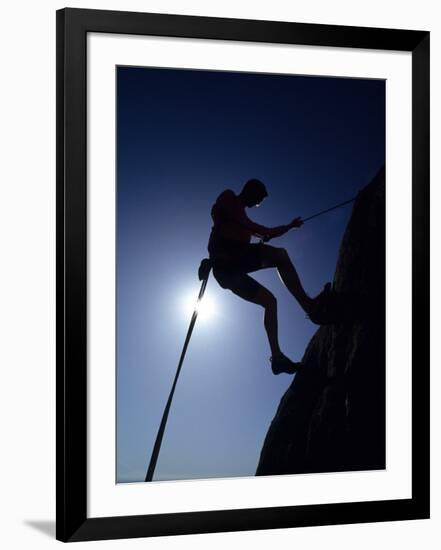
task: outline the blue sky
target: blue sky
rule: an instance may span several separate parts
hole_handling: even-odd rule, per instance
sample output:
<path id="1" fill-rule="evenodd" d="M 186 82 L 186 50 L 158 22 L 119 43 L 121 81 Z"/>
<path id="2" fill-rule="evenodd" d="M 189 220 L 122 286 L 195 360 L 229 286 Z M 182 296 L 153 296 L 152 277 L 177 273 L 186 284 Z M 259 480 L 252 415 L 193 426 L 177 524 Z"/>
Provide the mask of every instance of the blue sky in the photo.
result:
<path id="1" fill-rule="evenodd" d="M 259 208 L 247 210 L 253 220 L 268 226 L 284 224 L 297 215 L 304 217 L 354 196 L 376 173 L 385 161 L 385 82 L 377 80 L 128 67 L 117 67 L 117 461 L 117 482 L 143 481 L 165 403 L 168 396 L 191 315 L 191 301 L 200 288 L 196 270 L 205 255 L 211 224 L 210 209 L 218 194 L 229 187 L 238 193 L 246 180 L 255 177 L 265 182 L 270 195 Z M 269 361 L 270 352 L 263 326 L 263 310 L 222 289 L 211 276 L 205 293 L 212 314 L 198 319 L 177 388 L 155 474 L 155 481 L 254 475 L 263 440 L 282 396 L 294 377 L 284 374 L 273 376 Z M 339 245 L 352 208 L 347 206 L 314 220 L 271 243 L 286 247 L 308 293 L 315 296 L 334 275 Z M 283 352 L 298 361 L 317 327 L 310 322 L 272 269 L 252 274 L 277 296 L 279 309 L 279 336 Z"/>

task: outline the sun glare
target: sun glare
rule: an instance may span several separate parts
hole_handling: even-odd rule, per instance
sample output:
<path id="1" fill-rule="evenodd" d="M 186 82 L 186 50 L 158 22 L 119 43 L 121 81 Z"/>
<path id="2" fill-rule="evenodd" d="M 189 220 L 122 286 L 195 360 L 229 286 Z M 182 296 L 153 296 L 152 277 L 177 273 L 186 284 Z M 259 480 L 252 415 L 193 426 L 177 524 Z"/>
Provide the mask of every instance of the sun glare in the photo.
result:
<path id="1" fill-rule="evenodd" d="M 210 295 L 206 293 L 202 299 L 199 303 L 197 302 L 198 290 L 194 293 L 188 293 L 183 300 L 183 313 L 186 318 L 189 319 L 197 307 L 198 319 L 203 320 L 209 320 L 215 317 L 217 308 L 216 307 L 216 303 Z"/>

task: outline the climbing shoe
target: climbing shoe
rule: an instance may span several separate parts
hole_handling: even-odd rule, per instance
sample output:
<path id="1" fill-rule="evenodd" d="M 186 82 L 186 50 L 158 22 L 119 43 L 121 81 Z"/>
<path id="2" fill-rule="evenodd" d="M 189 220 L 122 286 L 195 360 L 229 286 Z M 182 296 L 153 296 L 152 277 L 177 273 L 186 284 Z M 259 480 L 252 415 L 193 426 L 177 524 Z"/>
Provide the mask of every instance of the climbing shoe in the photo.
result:
<path id="1" fill-rule="evenodd" d="M 303 363 L 291 361 L 288 357 L 285 356 L 275 357 L 270 357 L 271 367 L 273 374 L 277 375 L 281 373 L 293 374 L 297 372 L 301 367 Z"/>

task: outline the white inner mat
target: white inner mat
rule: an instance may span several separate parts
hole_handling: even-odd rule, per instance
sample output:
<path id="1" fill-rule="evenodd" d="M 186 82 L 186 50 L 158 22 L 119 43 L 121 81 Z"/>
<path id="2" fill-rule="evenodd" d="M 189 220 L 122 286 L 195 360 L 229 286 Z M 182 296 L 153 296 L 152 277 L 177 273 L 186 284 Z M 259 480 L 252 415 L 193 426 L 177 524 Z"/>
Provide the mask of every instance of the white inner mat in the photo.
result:
<path id="1" fill-rule="evenodd" d="M 88 33 L 88 375 L 88 517 L 117 516 L 176 512 L 265 507 L 411 498 L 411 159 L 411 55 L 407 53 L 207 40 L 131 36 Z M 376 471 L 142 483 L 116 484 L 115 403 L 115 197 L 116 185 L 115 162 L 115 65 L 127 65 L 373 78 L 386 79 L 386 178 L 387 324 L 386 396 L 387 400 L 387 467 L 385 471 Z"/>

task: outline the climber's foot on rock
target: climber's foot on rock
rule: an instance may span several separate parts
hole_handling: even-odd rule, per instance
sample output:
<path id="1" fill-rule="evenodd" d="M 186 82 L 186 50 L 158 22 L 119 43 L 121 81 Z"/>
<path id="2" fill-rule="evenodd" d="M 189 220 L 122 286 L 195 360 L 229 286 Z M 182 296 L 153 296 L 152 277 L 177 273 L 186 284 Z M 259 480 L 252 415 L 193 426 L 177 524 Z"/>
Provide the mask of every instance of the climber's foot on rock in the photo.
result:
<path id="1" fill-rule="evenodd" d="M 299 362 L 294 362 L 283 354 L 278 355 L 273 355 L 270 359 L 272 371 L 275 375 L 282 373 L 293 374 L 297 372 L 301 367 L 303 365 Z"/>
<path id="2" fill-rule="evenodd" d="M 331 285 L 330 281 L 324 285 L 323 290 L 313 299 L 312 304 L 307 311 L 307 317 L 314 323 L 320 325 L 331 324 L 333 321 L 330 309 Z"/>

